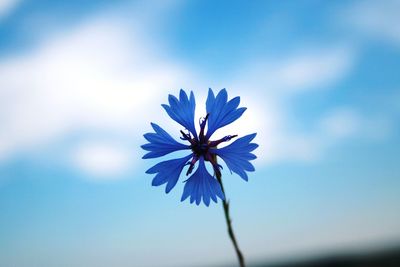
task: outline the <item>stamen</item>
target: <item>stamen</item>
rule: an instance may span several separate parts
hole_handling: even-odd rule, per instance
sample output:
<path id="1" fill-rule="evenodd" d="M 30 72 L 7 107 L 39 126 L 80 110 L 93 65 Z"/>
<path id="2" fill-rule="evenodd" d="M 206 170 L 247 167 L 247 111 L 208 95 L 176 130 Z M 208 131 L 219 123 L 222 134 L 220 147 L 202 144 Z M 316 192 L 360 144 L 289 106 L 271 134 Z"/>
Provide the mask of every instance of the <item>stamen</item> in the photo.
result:
<path id="1" fill-rule="evenodd" d="M 234 138 L 238 136 L 239 135 L 230 135 L 226 136 L 218 140 L 214 141 L 210 141 L 209 143 L 209 147 L 215 147 L 220 144 L 220 143 L 229 141 Z"/>
<path id="2" fill-rule="evenodd" d="M 204 118 L 200 118 L 199 122 L 200 126 L 200 131 L 199 136 L 201 143 L 204 139 L 204 132 L 205 126 L 209 116 L 209 112 Z"/>
<path id="3" fill-rule="evenodd" d="M 186 177 L 187 176 L 193 171 L 195 164 L 198 160 L 198 157 L 197 156 L 193 156 L 192 160 L 186 164 L 189 165 L 190 165 L 186 173 Z"/>
<path id="4" fill-rule="evenodd" d="M 189 131 L 187 134 L 185 133 L 181 130 L 180 131 L 182 135 L 183 136 L 179 138 L 182 140 L 186 140 L 190 142 L 192 146 L 193 145 L 195 144 L 194 138 L 193 140 L 191 136 Z"/>

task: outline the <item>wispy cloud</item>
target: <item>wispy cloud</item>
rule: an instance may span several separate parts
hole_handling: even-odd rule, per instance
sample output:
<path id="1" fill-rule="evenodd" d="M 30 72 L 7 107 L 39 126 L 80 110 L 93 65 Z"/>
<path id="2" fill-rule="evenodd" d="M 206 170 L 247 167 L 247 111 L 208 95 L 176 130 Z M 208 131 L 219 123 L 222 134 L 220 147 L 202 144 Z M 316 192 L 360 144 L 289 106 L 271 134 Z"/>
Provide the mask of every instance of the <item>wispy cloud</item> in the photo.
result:
<path id="1" fill-rule="evenodd" d="M 400 44 L 400 29 L 398 26 L 400 23 L 400 18 L 398 14 L 400 9 L 400 1 L 396 0 L 389 0 L 387 1 L 357 1 L 349 5 L 349 7 L 340 11 L 338 21 L 344 22 L 344 27 L 351 27 L 359 32 L 365 34 L 369 37 L 375 38 L 398 45 Z"/>
<path id="2" fill-rule="evenodd" d="M 2 126 L 0 133 L 0 154 L 3 159 L 13 155 L 17 151 L 27 149 L 45 144 L 59 137 L 83 128 L 92 129 L 130 132 L 135 139 L 139 136 L 137 129 L 143 128 L 147 114 L 154 114 L 158 106 L 149 103 L 159 102 L 160 92 L 178 87 L 181 82 L 190 77 L 188 71 L 176 62 L 170 60 L 159 52 L 158 48 L 132 27 L 115 18 L 101 17 L 92 19 L 74 29 L 65 30 L 62 34 L 45 42 L 38 49 L 16 56 L 5 58 L 0 62 L 0 75 Z"/>
<path id="3" fill-rule="evenodd" d="M 328 85 L 331 85 L 348 75 L 353 66 L 356 59 L 355 51 L 347 47 L 334 47 L 330 48 L 310 47 L 301 51 L 281 57 L 272 59 L 265 59 L 258 62 L 250 62 L 246 72 L 242 74 L 242 79 L 252 87 L 269 93 L 278 94 L 291 94 L 300 93 L 309 90 L 324 88 Z"/>
<path id="4" fill-rule="evenodd" d="M 252 88 L 253 92 L 245 95 L 250 99 L 251 106 L 249 113 L 253 109 L 252 117 L 257 119 L 253 121 L 245 119 L 242 125 L 238 125 L 235 129 L 257 129 L 259 138 L 261 144 L 259 152 L 261 162 L 269 164 L 291 161 L 310 162 L 317 160 L 323 155 L 325 147 L 325 138 L 317 125 L 306 132 L 302 130 L 292 130 L 297 121 L 290 104 L 294 97 L 312 90 L 325 90 L 334 88 L 334 84 L 346 77 L 352 70 L 356 57 L 353 50 L 345 47 L 333 47 L 329 48 L 307 49 L 278 59 L 268 60 L 263 60 L 259 62 L 249 62 L 246 72 L 241 74 L 240 79 L 232 83 L 232 88 Z M 330 138 L 338 141 L 337 135 Z"/>
<path id="5" fill-rule="evenodd" d="M 330 110 L 328 114 L 321 118 L 320 121 L 321 131 L 328 137 L 336 139 L 343 138 L 347 138 L 358 134 L 361 129 L 362 125 L 362 118 L 357 112 L 350 108 L 337 108 L 333 110 Z"/>
<path id="6" fill-rule="evenodd" d="M 192 85 L 201 85 L 200 78 L 195 76 L 188 68 L 174 60 L 168 59 L 151 41 L 120 21 L 100 18 L 92 20 L 48 42 L 30 54 L 7 59 L 0 64 L 1 88 L 4 101 L 3 114 L 9 114 L 2 119 L 4 127 L 0 135 L 0 153 L 4 158 L 19 150 L 25 150 L 31 146 L 45 144 L 51 140 L 83 128 L 130 133 L 134 139 L 139 140 L 145 126 L 148 122 L 157 118 L 161 108 L 156 103 L 162 103 L 172 87 L 178 89 L 190 79 Z M 243 88 L 251 87 L 253 90 L 242 96 L 243 105 L 250 107 L 241 120 L 225 130 L 244 135 L 257 130 L 260 141 L 260 163 L 271 163 L 285 161 L 307 161 L 314 160 L 322 154 L 318 133 L 293 133 L 290 129 L 290 110 L 286 104 L 287 99 L 294 95 L 309 90 L 328 85 L 344 77 L 351 67 L 354 57 L 350 51 L 336 48 L 313 53 L 307 51 L 272 62 L 267 65 L 252 62 L 248 72 L 243 74 L 240 81 L 226 81 L 232 96 Z M 93 167 L 95 173 L 98 157 L 96 149 L 90 149 L 80 153 L 75 153 L 77 167 L 87 171 Z M 115 165 L 123 168 L 124 164 L 115 164 L 117 158 L 122 162 L 127 160 L 121 155 L 111 160 L 110 170 L 117 171 Z M 198 107 L 203 109 L 204 97 L 198 97 Z"/>
<path id="7" fill-rule="evenodd" d="M 115 142 L 99 141 L 95 142 L 91 141 L 92 142 L 79 144 L 77 148 L 73 150 L 71 155 L 72 157 L 71 161 L 76 166 L 90 178 L 101 179 L 114 179 L 122 177 L 132 166 L 134 162 L 132 155 L 134 153 L 122 145 Z"/>
<path id="8" fill-rule="evenodd" d="M 161 118 L 162 110 L 158 104 L 165 102 L 166 95 L 186 86 L 194 86 L 186 89 L 197 89 L 198 116 L 204 116 L 205 92 L 210 85 L 208 76 L 201 77 L 177 58 L 171 58 L 159 42 L 141 28 L 155 15 L 146 9 L 133 23 L 111 14 L 103 14 L 91 18 L 73 28 L 61 30 L 59 34 L 43 42 L 37 48 L 21 54 L 1 59 L 0 64 L 1 127 L 0 134 L 0 159 L 10 158 L 17 152 L 39 147 L 59 138 L 80 130 L 115 132 L 129 135 L 139 145 L 142 133 L 149 127 L 147 123 Z M 334 108 L 323 115 L 306 131 L 293 129 L 296 117 L 289 103 L 296 96 L 312 90 L 331 89 L 351 72 L 357 58 L 355 51 L 347 47 L 311 47 L 279 58 L 251 61 L 243 68 L 240 77 L 232 81 L 222 81 L 221 87 L 229 87 L 231 96 L 241 95 L 243 106 L 249 107 L 241 120 L 226 128 L 226 132 L 244 135 L 256 131 L 260 146 L 258 164 L 270 164 L 291 161 L 309 162 L 319 159 L 330 144 L 349 138 L 371 125 L 355 111 Z M 109 166 L 103 162 L 105 153 L 114 142 L 110 140 L 96 141 L 96 145 L 87 147 L 87 142 L 78 141 L 72 155 L 76 159 L 71 161 L 79 169 L 94 174 L 104 172 L 118 172 L 126 168 L 127 154 L 117 150 L 110 152 Z M 163 126 L 168 128 L 179 127 L 169 120 Z M 160 17 L 160 10 L 156 10 L 156 16 Z M 133 157 L 132 163 L 141 157 Z M 244 94 L 246 88 L 252 88 Z"/>
<path id="9" fill-rule="evenodd" d="M 6 16 L 10 13 L 11 13 L 14 8 L 19 4 L 20 0 L 1 0 L 0 3 L 0 21 L 1 19 L 1 18 Z"/>

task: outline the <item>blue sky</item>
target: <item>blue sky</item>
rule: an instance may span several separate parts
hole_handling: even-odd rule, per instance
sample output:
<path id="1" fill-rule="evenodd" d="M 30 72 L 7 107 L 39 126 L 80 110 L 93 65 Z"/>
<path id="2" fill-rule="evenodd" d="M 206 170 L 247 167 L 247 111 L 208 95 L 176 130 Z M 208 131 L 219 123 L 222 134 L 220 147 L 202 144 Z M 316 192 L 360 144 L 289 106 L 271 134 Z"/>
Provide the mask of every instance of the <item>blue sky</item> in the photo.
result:
<path id="1" fill-rule="evenodd" d="M 151 177 L 143 172 L 157 161 L 144 161 L 139 146 L 144 143 L 143 133 L 150 131 L 150 121 L 157 122 L 178 138 L 180 128 L 163 111 L 160 104 L 166 103 L 168 93 L 177 94 L 180 88 L 195 91 L 197 105 L 196 117 L 204 116 L 204 102 L 208 88 L 227 88 L 230 98 L 241 95 L 241 105 L 249 108 L 240 120 L 220 131 L 216 135 L 257 133 L 256 172 L 250 174 L 248 183 L 227 172 L 223 173 L 235 229 L 246 258 L 251 262 L 321 254 L 330 252 L 368 249 L 397 244 L 400 240 L 400 181 L 399 172 L 400 58 L 399 1 L 254 1 L 248 2 L 180 1 L 139 2 L 119 1 L 29 1 L 5 0 L 0 5 L 0 266 L 197 266 L 235 263 L 235 256 L 227 235 L 221 206 L 200 207 L 179 202 L 184 184 L 180 183 L 166 196 L 163 188 L 151 187 Z"/>

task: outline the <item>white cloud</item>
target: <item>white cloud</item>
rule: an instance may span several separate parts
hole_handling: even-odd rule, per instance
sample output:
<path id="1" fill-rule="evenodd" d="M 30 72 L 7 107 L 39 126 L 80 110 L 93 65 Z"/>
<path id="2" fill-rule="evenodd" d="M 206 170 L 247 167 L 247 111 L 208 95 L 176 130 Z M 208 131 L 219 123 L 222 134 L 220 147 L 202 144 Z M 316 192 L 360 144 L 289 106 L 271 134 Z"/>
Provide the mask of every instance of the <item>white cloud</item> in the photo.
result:
<path id="1" fill-rule="evenodd" d="M 368 35 L 377 38 L 399 45 L 400 43 L 400 28 L 397 26 L 400 25 L 400 18 L 399 14 L 400 6 L 400 1 L 396 0 L 389 0 L 385 1 L 361 1 L 351 5 L 350 7 L 346 8 L 344 12 L 340 13 L 338 21 L 342 21 L 345 22 L 345 27 L 351 26 L 357 30 L 367 34 Z"/>
<path id="2" fill-rule="evenodd" d="M 313 89 L 320 86 L 325 86 L 334 82 L 342 78 L 348 73 L 353 61 L 353 56 L 350 51 L 338 49 L 335 49 L 330 51 L 309 52 L 294 57 L 281 64 L 274 70 L 270 76 L 274 78 L 273 82 L 280 88 L 287 90 L 300 90 Z"/>
<path id="3" fill-rule="evenodd" d="M 97 179 L 115 179 L 120 177 L 132 166 L 133 160 L 130 151 L 119 144 L 103 142 L 93 142 L 80 144 L 72 153 L 72 163 L 79 168 L 79 169 L 90 176 L 87 177 L 93 177 Z"/>
<path id="4" fill-rule="evenodd" d="M 74 28 L 60 30 L 58 35 L 44 41 L 35 49 L 16 55 L 0 58 L 0 155 L 2 161 L 12 158 L 18 152 L 40 151 L 45 146 L 79 131 L 87 131 L 106 135 L 110 133 L 130 137 L 136 147 L 142 142 L 142 134 L 148 127 L 150 121 L 156 120 L 161 111 L 160 104 L 171 89 L 180 87 L 192 78 L 190 71 L 176 60 L 171 60 L 145 32 L 139 28 L 140 23 L 132 23 L 111 14 L 104 14 L 91 18 Z M 75 141 L 71 164 L 99 179 L 113 178 L 112 173 L 118 174 L 125 170 L 128 159 L 126 151 L 117 146 L 113 149 L 111 144 L 117 143 L 110 136 L 105 144 L 99 143 L 90 146 L 85 142 Z M 141 156 L 129 157 L 132 166 Z M 138 18 L 145 19 L 146 13 L 142 12 Z M 60 160 L 68 160 L 68 156 L 60 156 Z M 160 18 L 160 9 L 156 14 Z"/>
<path id="5" fill-rule="evenodd" d="M 0 62 L 0 124 L 0 160 L 9 158 L 17 151 L 24 151 L 41 146 L 74 132 L 84 129 L 97 132 L 112 132 L 127 135 L 137 142 L 144 142 L 141 135 L 150 129 L 149 121 L 157 121 L 168 130 L 173 128 L 172 135 L 178 136 L 180 126 L 168 118 L 159 105 L 166 102 L 168 93 L 177 93 L 179 88 L 196 89 L 197 117 L 204 116 L 204 105 L 207 89 L 210 85 L 207 77 L 199 78 L 188 67 L 166 55 L 153 36 L 146 34 L 137 22 L 134 26 L 123 19 L 107 15 L 91 19 L 75 28 L 63 31 L 56 37 L 46 41 L 35 50 L 16 56 L 5 58 Z M 339 48 L 307 50 L 265 63 L 250 63 L 237 81 L 221 81 L 229 90 L 230 97 L 242 96 L 242 105 L 249 108 L 241 119 L 215 134 L 214 138 L 227 134 L 243 135 L 258 132 L 256 139 L 260 146 L 256 153 L 259 158 L 255 164 L 270 164 L 287 161 L 314 161 L 323 154 L 327 140 L 334 141 L 351 136 L 357 129 L 353 128 L 359 118 L 345 113 L 333 113 L 321 119 L 323 127 L 308 131 L 293 130 L 291 112 L 288 102 L 291 97 L 305 91 L 328 87 L 346 76 L 353 66 L 355 55 L 351 49 Z M 140 157 L 128 157 L 126 152 L 115 142 L 108 140 L 104 143 L 75 143 L 72 163 L 81 170 L 103 179 L 126 169 L 126 161 L 137 161 Z M 252 88 L 245 94 L 242 88 Z M 214 86 L 215 90 L 222 88 Z"/>
<path id="6" fill-rule="evenodd" d="M 362 116 L 360 112 L 350 107 L 339 107 L 328 111 L 330 112 L 322 117 L 319 122 L 321 135 L 328 143 L 328 140 L 335 140 L 347 138 L 361 137 L 365 139 L 378 141 L 390 137 L 394 129 L 393 120 L 392 118 L 374 115 L 366 115 Z"/>
<path id="7" fill-rule="evenodd" d="M 162 127 L 173 130 L 172 135 L 177 136 L 179 127 L 164 114 L 159 104 L 165 102 L 168 93 L 177 93 L 180 87 L 202 89 L 195 93 L 198 105 L 197 118 L 204 115 L 204 103 L 208 84 L 202 85 L 190 69 L 162 53 L 162 49 L 142 31 L 119 19 L 110 16 L 91 19 L 84 24 L 58 35 L 29 54 L 9 58 L 0 62 L 0 89 L 2 115 L 0 119 L 3 126 L 0 132 L 0 157 L 7 158 L 17 151 L 43 145 L 77 130 L 82 129 L 123 133 L 140 143 L 142 133 L 150 129 L 148 122 L 161 120 Z M 323 145 L 318 132 L 293 132 L 290 127 L 291 121 L 287 101 L 292 95 L 331 84 L 345 76 L 355 59 L 352 51 L 341 48 L 334 48 L 292 55 L 268 64 L 252 64 L 242 76 L 241 80 L 224 82 L 231 96 L 242 95 L 242 105 L 249 107 L 242 119 L 216 133 L 214 139 L 226 133 L 243 135 L 258 132 L 256 141 L 261 145 L 257 152 L 259 159 L 256 164 L 275 163 L 285 161 L 313 161 L 321 155 Z M 72 162 L 79 168 L 100 178 L 113 177 L 98 175 L 125 169 L 127 158 L 123 152 L 110 152 L 110 158 L 105 157 L 106 148 L 92 147 L 78 143 L 82 148 L 77 148 Z M 240 88 L 250 88 L 254 89 L 244 95 Z"/>
<path id="8" fill-rule="evenodd" d="M 284 116 L 281 120 L 281 128 L 270 128 L 266 127 L 263 129 L 265 138 L 269 136 L 274 140 L 269 147 L 262 147 L 259 153 L 263 156 L 259 159 L 268 164 L 283 162 L 314 162 L 319 160 L 325 156 L 327 151 L 334 146 L 339 143 L 347 140 L 362 139 L 366 141 L 381 141 L 390 137 L 394 129 L 393 120 L 384 117 L 376 116 L 364 116 L 354 108 L 350 107 L 335 107 L 328 110 L 326 114 L 321 115 L 313 125 L 308 125 L 310 129 L 306 131 L 294 130 L 290 130 L 287 128 L 293 121 Z"/>
<path id="9" fill-rule="evenodd" d="M 246 71 L 240 75 L 240 79 L 230 83 L 234 92 L 240 92 L 239 88 L 252 88 L 253 92 L 245 94 L 249 115 L 234 125 L 235 129 L 246 129 L 247 133 L 258 131 L 257 139 L 260 144 L 257 154 L 259 159 L 257 164 L 273 164 L 283 162 L 311 162 L 321 158 L 326 147 L 326 138 L 318 127 L 305 131 L 297 130 L 294 125 L 298 124 L 296 116 L 291 108 L 291 102 L 294 96 L 310 90 L 332 88 L 333 84 L 343 78 L 350 72 L 356 58 L 353 50 L 341 47 L 323 49 L 307 50 L 276 60 L 265 60 L 260 63 L 251 62 Z M 340 138 L 336 135 L 330 137 L 329 143 Z"/>
<path id="10" fill-rule="evenodd" d="M 361 129 L 362 120 L 359 114 L 350 108 L 338 108 L 334 110 L 331 110 L 329 114 L 322 118 L 320 122 L 322 132 L 323 132 L 328 136 L 332 138 L 345 138 L 353 136 L 357 134 Z"/>
<path id="11" fill-rule="evenodd" d="M 0 0 L 0 19 L 3 17 L 7 16 L 10 12 L 11 13 L 14 8 L 19 4 L 20 0 Z"/>
<path id="12" fill-rule="evenodd" d="M 71 29 L 46 42 L 36 50 L 16 57 L 3 58 L 0 64 L 0 97 L 1 111 L 0 120 L 2 127 L 0 131 L 0 157 L 6 159 L 19 150 L 24 150 L 45 144 L 78 129 L 93 129 L 124 132 L 137 139 L 142 134 L 137 130 L 144 127 L 159 110 L 160 97 L 172 88 L 177 88 L 191 77 L 186 69 L 164 55 L 137 30 L 115 18 L 102 17 L 93 19 L 75 29 Z"/>
<path id="13" fill-rule="evenodd" d="M 308 49 L 289 56 L 272 60 L 265 60 L 259 63 L 253 63 L 247 67 L 247 71 L 241 74 L 243 80 L 247 83 L 247 87 L 257 88 L 269 93 L 280 94 L 295 94 L 308 90 L 326 87 L 343 78 L 348 74 L 354 63 L 355 59 L 354 51 L 348 48 L 342 47 L 318 49 Z"/>

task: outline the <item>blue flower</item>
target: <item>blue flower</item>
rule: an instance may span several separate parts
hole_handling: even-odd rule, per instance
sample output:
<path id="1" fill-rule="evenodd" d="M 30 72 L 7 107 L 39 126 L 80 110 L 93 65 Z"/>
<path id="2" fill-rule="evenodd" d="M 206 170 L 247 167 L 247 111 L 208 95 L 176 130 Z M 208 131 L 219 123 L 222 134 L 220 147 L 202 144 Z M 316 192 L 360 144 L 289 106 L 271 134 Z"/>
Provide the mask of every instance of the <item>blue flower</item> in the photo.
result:
<path id="1" fill-rule="evenodd" d="M 163 104 L 162 106 L 171 118 L 184 127 L 187 131 L 180 130 L 182 135 L 181 140 L 189 143 L 183 144 L 175 140 L 163 129 L 155 123 L 151 123 L 154 133 L 147 133 L 143 136 L 149 143 L 140 146 L 149 153 L 143 155 L 143 159 L 160 157 L 179 150 L 190 150 L 190 154 L 184 157 L 160 162 L 145 172 L 149 174 L 156 174 L 152 182 L 153 187 L 166 184 L 165 192 L 169 193 L 176 184 L 183 170 L 187 166 L 186 176 L 192 175 L 186 180 L 181 202 L 190 197 L 190 202 L 199 205 L 202 200 L 207 207 L 212 199 L 217 204 L 217 197 L 224 201 L 225 197 L 220 184 L 215 176 L 220 175 L 221 166 L 217 162 L 217 157 L 221 158 L 225 163 L 230 171 L 236 173 L 247 182 L 248 178 L 248 173 L 255 170 L 250 161 L 257 157 L 251 152 L 259 146 L 251 142 L 256 135 L 255 133 L 239 138 L 227 146 L 218 148 L 220 144 L 237 137 L 237 135 L 228 135 L 218 140 L 209 139 L 216 130 L 231 123 L 241 117 L 246 108 L 238 108 L 240 101 L 240 97 L 236 97 L 228 101 L 227 91 L 223 89 L 215 96 L 213 91 L 209 89 L 206 105 L 207 115 L 200 120 L 200 132 L 196 132 L 194 121 L 195 107 L 195 99 L 192 91 L 189 96 L 181 88 L 179 98 L 169 94 L 169 105 Z M 215 175 L 211 175 L 206 167 L 205 162 L 210 162 Z M 197 169 L 192 173 L 198 164 Z M 205 133 L 206 124 L 208 125 Z"/>

